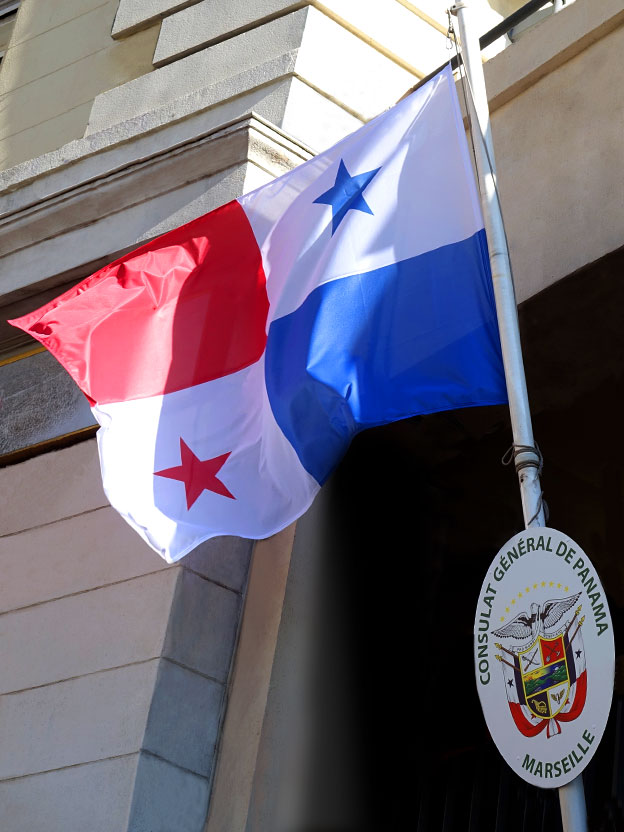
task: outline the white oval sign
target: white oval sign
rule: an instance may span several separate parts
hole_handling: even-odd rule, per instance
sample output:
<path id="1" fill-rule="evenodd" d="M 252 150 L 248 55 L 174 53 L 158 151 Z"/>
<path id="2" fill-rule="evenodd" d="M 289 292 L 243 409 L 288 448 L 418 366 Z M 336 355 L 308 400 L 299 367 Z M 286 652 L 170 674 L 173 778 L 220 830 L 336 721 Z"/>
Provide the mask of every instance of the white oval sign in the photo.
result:
<path id="1" fill-rule="evenodd" d="M 562 786 L 580 774 L 595 752 L 607 722 L 612 697 L 614 674 L 614 643 L 611 619 L 604 590 L 592 564 L 579 545 L 558 530 L 535 526 L 516 535 L 500 550 L 487 573 L 479 596 L 474 629 L 475 670 L 478 692 L 488 728 L 502 756 L 519 776 L 538 787 L 550 788 Z"/>

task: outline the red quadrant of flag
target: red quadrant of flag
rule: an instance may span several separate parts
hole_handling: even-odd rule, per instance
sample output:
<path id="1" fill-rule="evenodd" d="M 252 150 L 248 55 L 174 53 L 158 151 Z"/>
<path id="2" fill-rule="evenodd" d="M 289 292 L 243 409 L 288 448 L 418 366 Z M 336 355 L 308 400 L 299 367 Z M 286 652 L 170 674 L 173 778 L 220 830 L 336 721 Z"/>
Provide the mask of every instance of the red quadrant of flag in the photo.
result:
<path id="1" fill-rule="evenodd" d="M 187 388 L 231 374 L 257 361 L 265 350 L 268 301 L 260 251 L 246 215 L 238 202 L 234 201 L 167 234 L 108 265 L 42 309 L 21 319 L 19 325 L 41 342 L 63 364 L 92 402 L 103 404 L 144 398 Z M 55 312 L 62 305 L 62 316 Z"/>

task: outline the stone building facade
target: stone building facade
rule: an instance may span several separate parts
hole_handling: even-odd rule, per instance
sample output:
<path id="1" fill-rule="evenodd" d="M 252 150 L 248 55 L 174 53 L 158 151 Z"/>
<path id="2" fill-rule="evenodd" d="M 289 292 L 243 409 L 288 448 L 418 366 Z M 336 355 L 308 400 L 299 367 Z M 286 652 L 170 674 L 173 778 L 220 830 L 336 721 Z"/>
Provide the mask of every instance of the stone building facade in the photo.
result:
<path id="1" fill-rule="evenodd" d="M 84 398 L 47 353 L 6 324 L 121 254 L 272 179 L 353 130 L 391 104 L 448 57 L 445 4 L 434 0 L 61 0 L 0 1 L 0 399 L 0 627 L 3 662 L 0 695 L 0 827 L 7 832 L 295 832 L 400 827 L 416 818 L 418 829 L 486 829 L 499 822 L 487 806 L 494 798 L 499 812 L 552 811 L 551 804 L 518 787 L 492 755 L 471 686 L 471 614 L 484 569 L 498 546 L 521 526 L 515 479 L 497 463 L 512 439 L 502 408 L 409 421 L 363 434 L 309 513 L 293 527 L 264 542 L 217 538 L 172 567 L 159 560 L 107 505 L 100 483 L 93 420 Z M 618 0 L 577 0 L 491 50 L 485 66 L 503 204 L 519 302 L 537 437 L 546 458 L 545 487 L 553 524 L 579 539 L 599 567 L 618 627 L 624 594 L 618 530 L 624 492 L 618 426 L 622 395 L 622 331 L 618 313 L 624 240 L 624 92 L 617 80 L 624 35 L 624 13 Z M 619 812 L 623 789 L 616 781 L 620 700 L 617 696 L 612 727 L 587 781 L 590 810 L 598 819 Z M 410 666 L 445 678 L 429 719 L 429 693 L 405 685 Z M 522 3 L 476 1 L 483 32 Z M 459 706 L 446 694 L 448 657 L 470 690 Z M 450 598 L 466 616 L 457 629 L 439 618 Z M 483 792 L 485 771 L 495 772 L 495 785 Z"/>

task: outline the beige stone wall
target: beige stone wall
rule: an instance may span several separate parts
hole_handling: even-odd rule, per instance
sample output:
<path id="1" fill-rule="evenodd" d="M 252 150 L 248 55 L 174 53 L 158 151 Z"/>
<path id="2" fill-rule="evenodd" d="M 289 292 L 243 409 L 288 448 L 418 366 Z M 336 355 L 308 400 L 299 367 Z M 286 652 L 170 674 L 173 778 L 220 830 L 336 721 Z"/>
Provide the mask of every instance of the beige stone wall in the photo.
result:
<path id="1" fill-rule="evenodd" d="M 447 58 L 444 5 L 436 0 L 281 0 L 228 1 L 206 0 L 23 0 L 0 72 L 0 170 L 37 157 L 92 132 L 137 117 L 202 90 L 216 100 L 233 97 L 276 78 L 296 74 L 289 109 L 279 126 L 300 135 L 299 110 L 317 110 L 309 125 L 336 123 L 337 129 L 315 129 L 305 140 L 317 148 L 332 142 L 394 101 L 418 78 L 424 76 Z M 310 21 L 295 46 L 284 41 L 281 18 Z M 476 23 L 483 32 L 500 18 L 484 0 L 475 0 Z M 281 41 L 293 64 L 285 68 L 268 66 L 275 54 L 283 57 Z M 254 77 L 243 77 L 241 67 L 255 70 Z M 133 85 L 127 83 L 147 74 L 151 77 Z M 320 46 L 325 61 L 314 58 Z"/>
<path id="2" fill-rule="evenodd" d="M 279 0 L 229 3 L 232 21 L 195 17 L 211 3 L 170 0 L 124 0 L 122 6 L 149 15 L 111 37 L 118 0 L 24 0 L 0 79 L 5 96 L 0 113 L 0 165 L 22 164 L 0 175 L 0 299 L 5 303 L 82 276 L 114 255 L 213 208 L 310 156 L 306 145 L 329 144 L 387 105 L 416 79 L 394 30 L 373 39 L 364 16 L 343 25 L 342 2 L 288 4 Z M 0 694 L 0 829 L 117 832 L 152 828 L 152 817 L 130 817 L 131 811 L 166 811 L 183 803 L 184 813 L 201 808 L 182 828 L 179 814 L 164 830 L 199 830 L 203 826 L 210 783 L 221 702 L 228 673 L 213 640 L 233 639 L 231 614 L 214 621 L 199 640 L 180 611 L 188 607 L 202 623 L 220 599 L 240 601 L 244 584 L 243 551 L 237 561 L 214 553 L 205 565 L 189 559 L 182 566 L 166 567 L 104 503 L 93 441 L 0 470 L 0 568 L 5 666 Z M 537 26 L 486 66 L 501 190 L 520 298 L 527 297 L 623 244 L 624 145 L 621 140 L 624 93 L 616 82 L 624 39 L 622 0 L 581 1 Z M 270 734 L 270 679 L 288 558 L 287 534 L 258 547 L 222 746 L 211 823 L 220 830 L 244 829 L 249 803 L 258 811 L 259 784 L 254 767 L 274 750 L 258 733 Z M 206 705 L 201 720 L 167 722 L 174 693 Z M 349 73 L 337 62 L 328 74 L 325 52 L 330 41 L 350 56 Z M 439 3 L 397 3 L 415 16 L 438 13 Z M 230 799 L 234 781 L 245 776 L 236 805 Z M 264 16 L 250 21 L 244 14 L 253 4 Z M 152 68 L 157 39 L 163 66 Z M 279 580 L 271 583 L 271 565 L 279 567 Z M 216 671 L 205 663 L 217 654 Z"/>
<path id="3" fill-rule="evenodd" d="M 94 440 L 0 469 L 0 622 L 5 656 L 0 693 L 0 828 L 5 832 L 142 832 L 202 832 L 207 811 L 216 749 L 252 543 L 229 537 L 207 542 L 176 566 L 167 566 L 107 504 L 102 488 Z M 44 158 L 51 168 L 32 177 L 30 163 L 13 170 L 25 177 L 17 188 L 4 192 L 4 256 L 0 255 L 0 292 L 15 296 L 10 283 L 23 277 L 26 293 L 34 283 L 58 281 L 69 265 L 74 274 L 100 253 L 110 260 L 115 246 L 135 246 L 142 235 L 151 236 L 213 208 L 292 167 L 310 154 L 259 118 L 246 117 L 219 129 L 201 114 L 180 124 L 171 123 L 142 137 L 98 146 L 86 138 Z M 255 584 L 260 567 L 270 615 L 280 615 L 274 556 L 285 557 L 289 552 L 266 541 L 261 547 L 254 574 Z M 260 645 L 268 656 L 259 676 L 269 680 L 271 643 L 253 626 L 250 650 L 257 660 Z M 42 385 L 31 385 L 41 405 Z"/>
<path id="4" fill-rule="evenodd" d="M 84 134 L 94 98 L 100 93 L 152 70 L 151 62 L 158 32 L 158 26 L 152 26 L 121 42 L 112 39 L 111 30 L 119 0 L 23 0 L 0 71 L 0 94 L 2 101 L 0 112 L 0 168 L 6 168 L 54 149 Z"/>
<path id="5" fill-rule="evenodd" d="M 167 566 L 108 505 L 101 486 L 95 441 L 64 449 L 0 470 L 1 513 L 0 518 L 0 623 L 3 663 L 0 685 L 0 828 L 5 832 L 137 832 L 142 829 L 193 832 L 201 828 L 206 815 L 221 709 L 231 662 L 251 546 L 247 541 L 222 537 L 199 548 L 180 565 Z"/>
<path id="6" fill-rule="evenodd" d="M 624 245 L 622 218 L 624 211 L 624 89 L 617 80 L 624 41 L 624 11 L 621 0 L 603 0 L 597 5 L 588 0 L 578 0 L 558 14 L 545 19 L 514 44 L 484 66 L 492 111 L 492 128 L 504 214 L 519 302 L 524 300 L 567 275 Z"/>

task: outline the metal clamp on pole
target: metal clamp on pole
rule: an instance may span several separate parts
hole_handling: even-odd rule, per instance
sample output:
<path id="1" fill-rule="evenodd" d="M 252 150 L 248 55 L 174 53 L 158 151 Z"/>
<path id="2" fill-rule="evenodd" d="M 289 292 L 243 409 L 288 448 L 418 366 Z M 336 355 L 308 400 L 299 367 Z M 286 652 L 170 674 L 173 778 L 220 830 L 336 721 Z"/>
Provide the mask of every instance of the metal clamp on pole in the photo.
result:
<path id="1" fill-rule="evenodd" d="M 541 456 L 535 444 L 520 340 L 516 301 L 506 238 L 496 184 L 496 174 L 488 105 L 479 40 L 475 30 L 470 23 L 470 0 L 463 0 L 451 8 L 451 13 L 457 16 L 460 32 L 463 64 L 469 89 L 466 97 L 474 144 L 481 202 L 488 245 L 508 396 L 513 438 L 512 456 L 518 475 L 525 523 L 526 527 L 545 524 L 544 507 L 540 482 Z M 564 832 L 588 832 L 582 778 L 578 777 L 559 790 Z"/>

